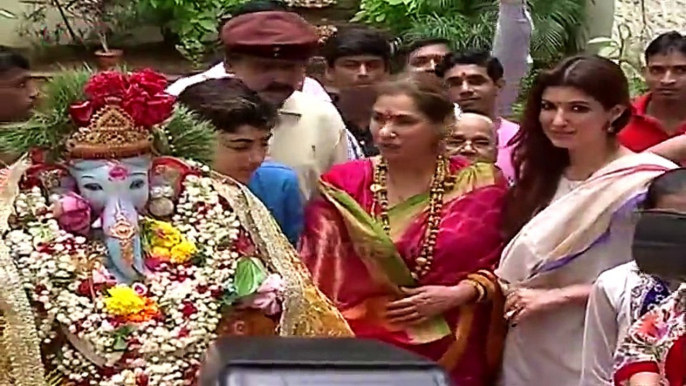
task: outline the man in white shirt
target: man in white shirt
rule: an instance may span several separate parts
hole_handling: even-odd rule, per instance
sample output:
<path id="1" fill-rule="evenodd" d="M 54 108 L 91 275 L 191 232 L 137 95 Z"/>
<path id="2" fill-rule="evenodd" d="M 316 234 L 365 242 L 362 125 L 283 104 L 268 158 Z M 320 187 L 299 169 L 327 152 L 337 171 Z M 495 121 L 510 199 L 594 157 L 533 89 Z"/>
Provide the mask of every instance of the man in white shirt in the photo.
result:
<path id="1" fill-rule="evenodd" d="M 222 67 L 215 67 L 206 73 L 179 80 L 167 90 L 176 95 L 187 86 L 207 79 L 231 75 L 240 79 L 261 97 L 279 108 L 279 122 L 273 133 L 269 153 L 269 157 L 294 169 L 298 175 L 302 194 L 305 199 L 309 198 L 315 189 L 319 176 L 335 164 L 348 160 L 348 146 L 345 126 L 340 116 L 332 104 L 297 90 L 302 80 L 303 69 L 316 49 L 318 38 L 313 27 L 297 14 L 283 11 L 259 11 L 237 15 L 224 24 L 220 34 L 226 53 Z"/>

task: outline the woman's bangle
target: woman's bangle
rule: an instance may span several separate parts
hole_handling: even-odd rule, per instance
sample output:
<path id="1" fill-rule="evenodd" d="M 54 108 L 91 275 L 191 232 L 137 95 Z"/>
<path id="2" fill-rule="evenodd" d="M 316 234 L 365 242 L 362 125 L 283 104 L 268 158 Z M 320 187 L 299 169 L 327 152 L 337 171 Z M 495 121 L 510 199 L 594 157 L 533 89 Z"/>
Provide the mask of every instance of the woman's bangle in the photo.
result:
<path id="1" fill-rule="evenodd" d="M 486 291 L 481 284 L 474 280 L 467 278 L 469 279 L 465 279 L 465 282 L 472 286 L 477 292 L 477 299 L 475 300 L 475 304 L 484 301 L 486 298 Z"/>

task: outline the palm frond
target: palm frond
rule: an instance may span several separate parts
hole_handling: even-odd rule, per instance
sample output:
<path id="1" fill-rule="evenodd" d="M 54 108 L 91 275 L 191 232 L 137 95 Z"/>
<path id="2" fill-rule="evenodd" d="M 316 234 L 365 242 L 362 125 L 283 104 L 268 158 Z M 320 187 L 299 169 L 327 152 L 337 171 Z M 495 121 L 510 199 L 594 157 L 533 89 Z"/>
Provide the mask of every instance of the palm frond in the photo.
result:
<path id="1" fill-rule="evenodd" d="M 454 14 L 447 16 L 436 14 L 424 15 L 413 19 L 411 28 L 403 34 L 403 41 L 413 41 L 425 38 L 444 38 L 450 41 L 453 49 L 458 51 L 480 49 L 490 49 L 492 44 L 492 40 L 495 30 L 495 21 L 497 17 L 497 13 L 493 11 L 489 11 L 470 17 L 460 14 Z"/>
<path id="2" fill-rule="evenodd" d="M 180 105 L 175 108 L 173 115 L 163 128 L 156 131 L 155 140 L 155 146 L 157 151 L 162 154 L 196 161 L 210 165 L 213 160 L 214 148 L 216 141 L 216 134 L 215 129 L 209 122 L 199 119 L 196 114 L 189 111 L 186 107 Z"/>

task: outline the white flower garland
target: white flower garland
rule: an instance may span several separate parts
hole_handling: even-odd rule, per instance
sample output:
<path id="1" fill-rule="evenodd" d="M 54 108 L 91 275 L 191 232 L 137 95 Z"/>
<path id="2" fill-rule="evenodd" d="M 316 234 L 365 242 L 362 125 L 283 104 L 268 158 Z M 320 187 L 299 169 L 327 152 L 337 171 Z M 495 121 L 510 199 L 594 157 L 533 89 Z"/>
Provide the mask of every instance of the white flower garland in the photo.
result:
<path id="1" fill-rule="evenodd" d="M 232 284 L 238 253 L 229 248 L 219 249 L 220 244 L 231 245 L 239 238 L 240 226 L 236 214 L 223 206 L 210 178 L 190 175 L 183 181 L 184 189 L 171 222 L 186 238 L 197 246 L 205 259 L 202 265 L 175 265 L 170 262 L 160 270 L 147 274 L 146 278 L 130 287 L 155 302 L 165 319 L 155 318 L 137 324 L 121 338 L 123 326 L 114 324 L 104 305 L 105 295 L 100 291 L 93 297 L 79 293 L 79 285 L 90 278 L 110 276 L 103 262 L 106 251 L 103 245 L 63 231 L 48 209 L 48 202 L 38 187 L 20 194 L 14 202 L 18 221 L 28 222 L 25 227 L 9 232 L 6 240 L 33 301 L 41 305 L 44 311 L 38 328 L 45 345 L 59 344 L 58 354 L 50 357 L 54 366 L 76 384 L 109 386 L 188 385 L 195 377 L 202 356 L 210 343 L 215 340 L 220 317 L 221 299 L 216 295 Z M 69 343 L 55 341 L 60 328 L 75 336 L 79 351 Z M 91 355 L 105 360 L 107 371 L 93 364 Z M 116 348 L 117 341 L 123 339 L 127 350 Z M 123 362 L 125 367 L 113 367 Z"/>

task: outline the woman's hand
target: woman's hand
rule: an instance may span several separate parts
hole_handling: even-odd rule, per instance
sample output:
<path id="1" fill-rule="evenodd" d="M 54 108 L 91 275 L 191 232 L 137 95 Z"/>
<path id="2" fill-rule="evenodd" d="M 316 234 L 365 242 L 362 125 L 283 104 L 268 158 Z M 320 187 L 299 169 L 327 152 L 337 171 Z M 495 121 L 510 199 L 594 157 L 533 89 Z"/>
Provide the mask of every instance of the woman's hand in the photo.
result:
<path id="1" fill-rule="evenodd" d="M 457 307 L 467 303 L 478 295 L 476 289 L 472 286 L 468 284 L 460 284 L 456 286 L 424 286 L 416 288 L 403 288 L 402 291 L 407 297 L 388 304 L 386 316 L 388 323 L 396 325 L 417 325 L 426 322 L 432 318 L 442 314 L 449 309 Z"/>
<path id="2" fill-rule="evenodd" d="M 508 294 L 505 304 L 505 317 L 513 326 L 530 316 L 547 310 L 553 307 L 557 302 L 557 297 L 554 290 L 521 288 L 515 290 Z"/>

